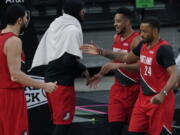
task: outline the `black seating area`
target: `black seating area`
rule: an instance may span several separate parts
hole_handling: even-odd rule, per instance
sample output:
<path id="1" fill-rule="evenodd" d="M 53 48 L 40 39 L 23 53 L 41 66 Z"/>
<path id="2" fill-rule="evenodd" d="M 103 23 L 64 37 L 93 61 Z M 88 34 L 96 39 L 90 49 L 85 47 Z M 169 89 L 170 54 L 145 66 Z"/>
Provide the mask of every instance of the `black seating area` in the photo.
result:
<path id="1" fill-rule="evenodd" d="M 116 11 L 119 7 L 127 7 L 133 10 L 137 16 L 134 20 L 134 26 L 137 26 L 142 16 L 151 15 L 157 15 L 161 14 L 166 11 L 166 5 L 162 1 L 156 0 L 153 8 L 145 9 L 136 9 L 135 6 L 135 0 L 84 0 L 85 5 L 86 9 L 86 19 L 83 24 L 83 29 L 86 31 L 97 30 L 112 29 L 113 27 L 113 17 Z M 32 8 L 32 19 L 34 22 L 36 31 L 40 34 L 41 34 L 46 30 L 49 25 L 57 15 L 57 1 L 55 0 L 31 0 Z"/>

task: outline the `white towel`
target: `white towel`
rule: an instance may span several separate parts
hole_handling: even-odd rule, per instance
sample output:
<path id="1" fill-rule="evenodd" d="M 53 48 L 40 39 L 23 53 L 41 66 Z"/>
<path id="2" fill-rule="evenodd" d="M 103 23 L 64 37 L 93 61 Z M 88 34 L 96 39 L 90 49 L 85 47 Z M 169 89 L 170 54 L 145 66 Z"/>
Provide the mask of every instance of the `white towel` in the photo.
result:
<path id="1" fill-rule="evenodd" d="M 55 60 L 59 58 L 66 52 L 73 55 L 77 56 L 80 58 L 82 58 L 82 53 L 79 48 L 83 44 L 83 40 L 82 29 L 79 21 L 74 17 L 64 13 L 63 16 L 61 16 L 57 18 L 52 22 L 47 30 L 43 36 L 41 40 L 35 53 L 35 55 L 32 64 L 31 69 L 38 66 L 42 65 L 46 65 L 51 61 Z"/>
<path id="2" fill-rule="evenodd" d="M 178 72 L 178 76 L 180 77 L 180 53 L 176 59 L 176 63 Z"/>

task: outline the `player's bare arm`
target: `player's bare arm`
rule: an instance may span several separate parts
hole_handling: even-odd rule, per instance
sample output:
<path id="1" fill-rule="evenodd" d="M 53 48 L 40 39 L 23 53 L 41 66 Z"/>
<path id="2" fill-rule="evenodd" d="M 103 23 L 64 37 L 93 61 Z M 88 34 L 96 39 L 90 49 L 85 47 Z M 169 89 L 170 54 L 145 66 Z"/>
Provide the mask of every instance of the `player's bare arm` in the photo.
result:
<path id="1" fill-rule="evenodd" d="M 167 72 L 168 72 L 170 76 L 169 79 L 166 84 L 164 88 L 162 89 L 165 90 L 166 90 L 168 94 L 169 90 L 170 90 L 174 88 L 178 80 L 178 76 L 177 69 L 176 65 L 172 65 L 174 66 L 171 66 L 167 68 Z"/>
<path id="2" fill-rule="evenodd" d="M 141 36 L 139 36 L 135 37 L 132 41 L 131 46 L 131 50 L 138 46 L 138 43 L 139 45 L 140 41 L 142 41 L 142 40 Z"/>
<path id="3" fill-rule="evenodd" d="M 16 37 L 12 37 L 8 39 L 5 44 L 4 51 L 5 55 L 7 56 L 7 60 L 8 66 L 12 81 L 15 81 L 22 84 L 27 86 L 31 86 L 37 88 L 43 88 L 45 91 L 50 92 L 54 91 L 56 88 L 56 84 L 54 83 L 45 83 L 36 81 L 32 79 L 27 75 L 21 71 L 21 58 L 22 48 L 22 44 L 20 39 Z"/>
<path id="4" fill-rule="evenodd" d="M 170 76 L 166 84 L 162 90 L 161 91 L 161 92 L 154 96 L 151 100 L 151 102 L 155 104 L 159 104 L 163 102 L 164 101 L 164 97 L 168 94 L 168 92 L 174 88 L 178 80 L 177 70 L 176 65 L 175 65 L 168 67 L 167 70 Z"/>
<path id="5" fill-rule="evenodd" d="M 118 52 L 114 52 L 110 50 L 104 50 L 100 48 L 97 47 L 97 46 L 90 44 L 86 44 L 80 47 L 80 48 L 83 52 L 84 53 L 88 54 L 97 55 L 103 56 L 110 59 L 114 60 L 118 60 L 123 62 L 130 63 L 136 62 L 139 58 L 140 57 L 138 57 L 134 54 L 133 53 L 133 52 L 128 53 Z"/>

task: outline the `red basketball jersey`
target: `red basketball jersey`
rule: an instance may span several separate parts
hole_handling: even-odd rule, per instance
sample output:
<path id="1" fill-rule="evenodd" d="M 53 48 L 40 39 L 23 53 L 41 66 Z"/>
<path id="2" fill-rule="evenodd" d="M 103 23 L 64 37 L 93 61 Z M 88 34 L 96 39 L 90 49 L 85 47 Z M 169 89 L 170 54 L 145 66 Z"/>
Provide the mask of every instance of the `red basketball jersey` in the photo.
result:
<path id="1" fill-rule="evenodd" d="M 16 88 L 20 88 L 23 86 L 20 84 L 12 81 L 11 78 L 10 73 L 8 68 L 7 59 L 6 54 L 5 56 L 3 49 L 4 51 L 4 45 L 6 40 L 11 37 L 13 36 L 17 36 L 16 35 L 10 32 L 8 33 L 1 33 L 0 31 L 0 88 L 3 89 Z M 24 57 L 22 54 L 22 61 L 24 61 Z"/>
<path id="2" fill-rule="evenodd" d="M 170 45 L 167 41 L 161 40 L 159 42 L 152 47 L 150 48 L 148 48 L 147 43 L 144 43 L 142 46 L 140 54 L 140 71 L 141 79 L 140 81 L 142 90 L 144 94 L 149 95 L 154 94 L 159 92 L 163 89 L 169 78 L 169 75 L 165 68 L 163 67 L 159 64 L 158 63 L 156 58 L 158 49 L 162 46 L 165 45 Z"/>
<path id="3" fill-rule="evenodd" d="M 115 39 L 114 43 L 112 47 L 113 47 L 113 51 L 116 52 L 125 52 L 127 53 L 131 51 L 131 44 L 134 38 L 140 35 L 138 34 L 140 33 L 135 32 L 133 33 L 127 38 L 123 41 L 121 41 L 121 35 L 117 35 Z M 128 85 L 136 83 L 139 81 L 139 74 L 137 73 L 128 72 L 120 68 L 120 69 L 113 71 L 115 72 L 115 76 L 117 80 L 120 80 L 118 81 L 122 84 Z M 119 60 L 118 62 L 120 62 Z"/>

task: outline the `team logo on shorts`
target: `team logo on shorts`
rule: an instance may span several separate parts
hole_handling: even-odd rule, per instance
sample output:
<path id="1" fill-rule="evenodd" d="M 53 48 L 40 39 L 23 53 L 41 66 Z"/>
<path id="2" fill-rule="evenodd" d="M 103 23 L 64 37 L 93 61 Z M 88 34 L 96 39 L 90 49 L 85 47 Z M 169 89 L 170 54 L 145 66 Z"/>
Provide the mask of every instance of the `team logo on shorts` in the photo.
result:
<path id="1" fill-rule="evenodd" d="M 63 120 L 68 120 L 70 118 L 70 114 L 71 113 L 67 112 L 64 117 Z"/>
<path id="2" fill-rule="evenodd" d="M 26 131 L 24 131 L 22 135 L 28 135 L 28 132 Z"/>

